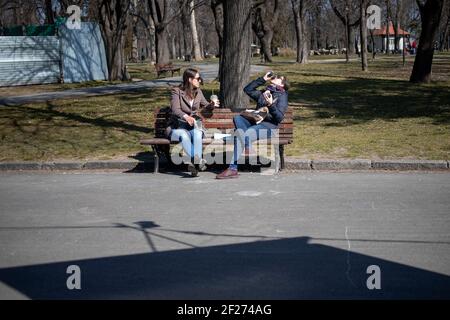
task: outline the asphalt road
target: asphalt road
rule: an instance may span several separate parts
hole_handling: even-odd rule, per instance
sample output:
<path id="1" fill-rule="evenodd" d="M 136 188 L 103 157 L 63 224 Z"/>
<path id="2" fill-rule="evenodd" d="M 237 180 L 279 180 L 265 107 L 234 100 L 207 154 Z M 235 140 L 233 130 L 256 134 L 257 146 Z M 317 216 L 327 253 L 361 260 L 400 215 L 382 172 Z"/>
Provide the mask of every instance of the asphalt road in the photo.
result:
<path id="1" fill-rule="evenodd" d="M 319 172 L 266 176 L 255 173 L 244 173 L 238 180 L 216 181 L 213 173 L 204 173 L 200 178 L 190 178 L 180 174 L 119 173 L 81 172 L 67 173 L 0 173 L 0 298 L 65 299 L 125 298 L 174 299 L 233 299 L 362 298 L 366 299 L 415 298 L 450 298 L 450 173 L 381 173 L 353 172 L 341 173 Z M 68 290 L 67 283 L 80 285 L 81 289 Z M 73 265 L 78 266 L 80 273 L 66 270 Z"/>

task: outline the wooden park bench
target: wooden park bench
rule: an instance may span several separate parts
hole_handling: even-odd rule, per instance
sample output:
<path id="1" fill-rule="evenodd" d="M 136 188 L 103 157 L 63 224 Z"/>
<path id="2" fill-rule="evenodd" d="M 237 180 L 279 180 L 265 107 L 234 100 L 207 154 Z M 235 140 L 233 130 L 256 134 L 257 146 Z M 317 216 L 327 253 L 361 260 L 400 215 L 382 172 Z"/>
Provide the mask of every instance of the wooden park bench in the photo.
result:
<path id="1" fill-rule="evenodd" d="M 177 141 L 170 141 L 166 136 L 166 132 L 167 124 L 171 116 L 171 111 L 169 107 L 157 108 L 154 113 L 154 138 L 140 140 L 141 145 L 151 146 L 154 152 L 154 172 L 159 173 L 159 161 L 161 156 L 164 156 L 169 163 L 170 161 L 170 146 L 180 143 Z M 284 153 L 284 146 L 293 142 L 293 111 L 289 108 L 285 115 L 285 117 L 279 127 L 279 132 L 278 139 L 270 139 L 264 140 L 268 145 L 275 144 L 278 149 L 275 158 L 275 164 L 276 172 L 285 168 Z M 228 133 L 234 129 L 233 117 L 238 114 L 226 108 L 217 108 L 212 111 L 202 113 L 203 119 L 203 126 L 207 129 L 214 129 L 215 132 Z M 203 146 L 213 143 L 225 144 L 224 140 L 214 140 L 213 137 L 207 135 L 203 140 Z"/>
<path id="2" fill-rule="evenodd" d="M 181 71 L 181 67 L 175 66 L 171 63 L 166 63 L 168 64 L 155 64 L 155 68 L 157 75 L 158 79 L 160 75 L 165 73 L 170 71 L 173 77 L 174 72 L 178 72 L 180 75 Z"/>

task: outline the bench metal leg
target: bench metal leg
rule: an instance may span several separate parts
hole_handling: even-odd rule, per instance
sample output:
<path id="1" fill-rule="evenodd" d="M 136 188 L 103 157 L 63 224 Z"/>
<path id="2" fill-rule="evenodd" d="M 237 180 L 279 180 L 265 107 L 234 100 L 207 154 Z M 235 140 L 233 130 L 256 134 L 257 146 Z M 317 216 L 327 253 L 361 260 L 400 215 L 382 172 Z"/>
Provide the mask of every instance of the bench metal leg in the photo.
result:
<path id="1" fill-rule="evenodd" d="M 280 164 L 280 171 L 284 169 L 285 169 L 285 165 L 284 152 L 284 145 L 279 145 Z"/>
<path id="2" fill-rule="evenodd" d="M 274 173 L 278 173 L 280 170 L 280 151 L 279 153 L 280 149 L 279 146 L 275 145 L 273 146 L 274 154 Z"/>
<path id="3" fill-rule="evenodd" d="M 152 145 L 152 148 L 154 152 L 154 173 L 158 173 L 159 171 L 159 153 L 158 146 L 154 145 Z"/>

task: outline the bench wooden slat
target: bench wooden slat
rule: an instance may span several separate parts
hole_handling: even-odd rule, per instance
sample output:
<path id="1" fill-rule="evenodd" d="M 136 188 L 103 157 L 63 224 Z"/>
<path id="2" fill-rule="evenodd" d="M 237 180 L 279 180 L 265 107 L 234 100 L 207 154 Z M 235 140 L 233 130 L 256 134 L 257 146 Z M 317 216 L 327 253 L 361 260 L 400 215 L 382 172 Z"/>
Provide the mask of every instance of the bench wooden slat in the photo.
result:
<path id="1" fill-rule="evenodd" d="M 176 141 L 170 141 L 169 139 L 163 138 L 153 138 L 149 139 L 144 139 L 140 140 L 140 144 L 143 145 L 163 145 L 178 144 L 178 142 Z M 223 140 L 215 140 L 210 138 L 202 139 L 202 141 L 203 145 L 210 144 L 215 144 L 222 145 L 224 144 Z M 292 142 L 290 139 L 282 138 L 280 138 L 276 141 L 280 144 L 288 144 Z M 266 144 L 271 144 L 274 142 L 270 139 L 265 139 L 267 140 L 258 140 L 258 143 L 263 144 L 268 143 Z"/>
<path id="2" fill-rule="evenodd" d="M 181 71 L 181 67 L 177 66 L 175 66 L 170 62 L 171 63 L 163 64 L 155 64 L 154 66 L 157 73 L 157 77 L 159 77 L 160 74 L 167 72 L 171 72 L 173 77 L 173 73 L 176 72 L 180 73 Z"/>
<path id="3" fill-rule="evenodd" d="M 154 138 L 147 139 L 143 139 L 139 142 L 143 145 L 151 145 L 155 151 L 155 172 L 159 171 L 159 154 L 163 152 L 167 155 L 170 150 L 170 145 L 180 143 L 176 141 L 170 141 L 166 136 L 166 129 L 168 122 L 171 117 L 171 112 L 170 107 L 157 108 L 154 112 Z M 229 109 L 223 108 L 218 108 L 211 112 L 203 112 L 204 120 L 203 124 L 205 128 L 216 132 L 229 133 L 234 129 L 233 117 L 240 112 L 233 112 Z M 292 143 L 294 139 L 294 134 L 293 113 L 292 109 L 288 109 L 283 120 L 280 124 L 278 130 L 278 136 L 276 142 L 270 139 L 266 140 L 261 140 L 257 143 L 264 143 L 271 144 L 275 143 L 280 146 L 280 154 L 281 168 L 284 168 L 284 152 L 282 146 Z M 224 145 L 224 140 L 215 140 L 208 136 L 208 137 L 202 140 L 204 145 L 213 144 Z M 210 130 L 206 134 L 211 134 Z"/>

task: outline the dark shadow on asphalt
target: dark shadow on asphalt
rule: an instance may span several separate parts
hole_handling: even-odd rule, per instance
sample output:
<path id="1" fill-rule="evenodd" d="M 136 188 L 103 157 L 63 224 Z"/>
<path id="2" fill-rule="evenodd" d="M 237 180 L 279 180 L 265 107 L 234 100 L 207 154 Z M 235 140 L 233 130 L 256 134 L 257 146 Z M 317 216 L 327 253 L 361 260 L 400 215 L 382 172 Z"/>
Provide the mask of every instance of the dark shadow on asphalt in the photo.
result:
<path id="1" fill-rule="evenodd" d="M 7 268 L 0 269 L 0 280 L 12 288 L 33 299 L 235 299 L 299 299 L 303 298 L 334 299 L 450 299 L 450 277 L 445 275 L 390 261 L 321 244 L 312 244 L 307 236 L 292 238 L 260 241 L 207 247 L 191 247 L 187 249 L 68 261 Z M 78 265 L 81 270 L 81 290 L 67 290 L 66 283 L 69 276 L 66 272 L 69 265 Z M 381 290 L 368 290 L 366 283 L 368 277 L 367 268 L 372 265 L 380 266 L 381 274 Z M 136 224 L 137 230 L 147 230 L 149 226 Z"/>

